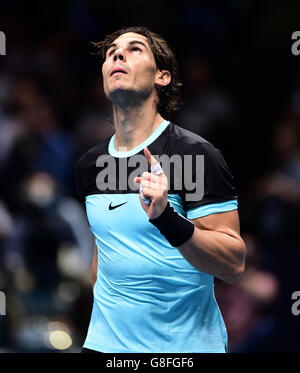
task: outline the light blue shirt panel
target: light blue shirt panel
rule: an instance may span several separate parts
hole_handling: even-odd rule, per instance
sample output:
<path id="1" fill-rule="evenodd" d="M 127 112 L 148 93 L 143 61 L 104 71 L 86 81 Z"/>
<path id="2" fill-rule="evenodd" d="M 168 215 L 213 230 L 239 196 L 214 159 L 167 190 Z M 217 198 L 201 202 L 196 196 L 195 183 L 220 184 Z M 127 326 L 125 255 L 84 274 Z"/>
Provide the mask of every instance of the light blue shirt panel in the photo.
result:
<path id="1" fill-rule="evenodd" d="M 84 347 L 105 352 L 224 352 L 227 341 L 226 328 L 213 293 L 213 276 L 201 272 L 188 263 L 178 250 L 172 246 L 148 220 L 147 216 L 140 203 L 138 194 L 101 194 L 86 196 L 87 216 L 98 247 L 98 276 L 94 289 L 94 304 L 87 336 Z M 168 195 L 169 202 L 178 213 L 185 215 L 178 195 Z M 113 206 L 127 201 L 127 203 L 113 210 L 107 209 L 111 202 Z"/>
<path id="2" fill-rule="evenodd" d="M 205 205 L 194 208 L 187 211 L 187 218 L 190 219 L 195 219 L 201 217 L 207 216 L 211 214 L 232 211 L 238 209 L 238 203 L 237 199 L 233 199 L 235 200 L 231 200 L 223 202 L 219 202 Z"/>

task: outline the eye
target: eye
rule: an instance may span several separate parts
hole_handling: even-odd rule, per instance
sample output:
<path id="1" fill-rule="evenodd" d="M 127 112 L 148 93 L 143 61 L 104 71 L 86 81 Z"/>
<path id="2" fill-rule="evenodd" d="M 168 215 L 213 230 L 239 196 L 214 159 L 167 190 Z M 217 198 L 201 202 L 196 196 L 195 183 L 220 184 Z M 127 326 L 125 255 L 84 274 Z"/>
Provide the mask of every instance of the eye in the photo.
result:
<path id="1" fill-rule="evenodd" d="M 112 49 L 107 51 L 107 56 L 110 57 L 115 51 L 115 49 Z"/>
<path id="2" fill-rule="evenodd" d="M 137 47 L 134 47 L 130 50 L 132 50 L 132 52 L 136 53 L 134 54 L 141 52 L 141 49 Z"/>

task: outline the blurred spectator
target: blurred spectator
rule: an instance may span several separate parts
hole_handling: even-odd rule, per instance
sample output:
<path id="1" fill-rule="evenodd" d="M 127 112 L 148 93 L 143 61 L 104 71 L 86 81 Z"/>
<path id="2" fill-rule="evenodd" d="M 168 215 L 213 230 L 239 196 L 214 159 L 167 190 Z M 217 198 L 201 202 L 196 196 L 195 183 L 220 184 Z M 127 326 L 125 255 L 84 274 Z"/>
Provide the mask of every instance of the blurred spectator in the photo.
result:
<path id="1" fill-rule="evenodd" d="M 24 349 L 27 343 L 31 344 L 31 348 L 36 349 L 38 344 L 41 351 L 48 348 L 40 339 L 40 334 L 32 326 L 30 320 L 35 316 L 37 320 L 43 314 L 41 333 L 53 319 L 64 318 L 64 325 L 68 325 L 74 329 L 73 321 L 69 319 L 70 306 L 83 296 L 87 303 L 87 307 L 83 309 L 81 314 L 84 320 L 88 317 L 88 300 L 83 293 L 82 288 L 90 287 L 89 270 L 92 254 L 93 243 L 91 234 L 88 230 L 87 224 L 82 226 L 83 219 L 82 212 L 77 201 L 61 196 L 55 181 L 48 173 L 34 173 L 27 176 L 17 192 L 16 197 L 13 224 L 7 216 L 6 231 L 10 227 L 9 231 L 10 235 L 3 244 L 3 261 L 8 275 L 13 282 L 7 285 L 6 291 L 9 295 L 8 312 L 15 322 L 11 331 L 14 343 L 19 348 Z M 19 323 L 23 324 L 28 317 L 29 324 L 26 333 L 21 332 L 22 328 Z M 15 311 L 11 311 L 15 302 L 19 302 Z M 76 328 L 73 332 L 73 338 L 76 338 Z M 11 295 L 12 291 L 18 299 Z M 80 244 L 85 249 L 83 253 Z"/>
<path id="2" fill-rule="evenodd" d="M 211 65 L 204 58 L 196 56 L 191 56 L 186 60 L 184 69 L 185 73 L 184 98 L 184 105 L 179 115 L 179 121 L 184 127 L 193 132 L 197 133 L 209 140 L 213 136 L 215 142 L 217 137 L 222 137 L 224 142 L 227 136 L 229 139 L 228 131 L 232 131 L 236 122 L 237 112 L 236 103 L 231 95 L 220 88 L 215 84 Z"/>
<path id="3" fill-rule="evenodd" d="M 18 269 L 18 261 L 20 267 L 25 266 L 35 276 L 38 283 L 56 284 L 60 279 L 57 266 L 58 255 L 59 249 L 65 246 L 76 248 L 77 254 L 80 258 L 80 264 L 84 271 L 87 269 L 91 260 L 93 243 L 91 234 L 88 228 L 87 222 L 83 225 L 84 216 L 78 202 L 69 197 L 61 196 L 58 186 L 50 175 L 45 173 L 33 173 L 28 176 L 16 191 L 14 215 L 14 220 L 13 233 L 10 238 L 5 244 L 6 264 L 9 269 Z"/>
<path id="4" fill-rule="evenodd" d="M 249 202 L 246 213 L 249 226 L 259 238 L 264 251 L 263 260 L 264 267 L 275 273 L 280 284 L 281 294 L 273 310 L 273 315 L 277 318 L 276 330 L 272 340 L 265 347 L 260 347 L 261 351 L 274 352 L 299 352 L 298 338 L 300 330 L 299 325 L 290 311 L 290 302 L 291 294 L 299 288 L 299 281 L 298 270 L 300 241 L 299 240 L 299 230 L 300 210 L 299 206 L 300 198 L 300 156 L 299 123 L 296 117 L 287 113 L 274 131 L 271 140 L 274 163 L 273 169 L 265 173 L 253 183 L 249 190 L 247 198 Z M 284 345 L 279 342 L 285 340 Z"/>
<path id="5" fill-rule="evenodd" d="M 99 72 L 97 75 L 92 78 L 89 91 L 89 97 L 88 104 L 82 107 L 78 114 L 74 135 L 80 148 L 79 153 L 83 154 L 87 150 L 108 137 L 113 135 L 114 131 L 112 117 L 112 108 L 111 104 L 107 99 L 104 93 L 102 79 Z"/>
<path id="6" fill-rule="evenodd" d="M 262 260 L 262 253 L 256 238 L 254 235 L 248 233 L 243 235 L 247 248 L 246 268 L 243 276 L 236 284 L 232 285 L 227 284 L 217 281 L 215 285 L 215 294 L 228 331 L 229 348 L 229 352 L 260 352 L 264 351 L 264 345 L 274 332 L 276 325 L 276 320 L 270 311 L 272 305 L 276 300 L 279 295 L 280 287 L 279 282 L 274 273 L 265 270 L 261 268 Z"/>
<path id="7" fill-rule="evenodd" d="M 6 184 L 1 186 L 10 188 L 3 191 L 11 200 L 15 197 L 11 195 L 11 185 L 17 185 L 29 172 L 42 171 L 46 172 L 54 177 L 59 186 L 69 193 L 73 191 L 73 167 L 75 159 L 76 151 L 74 140 L 61 127 L 58 123 L 58 119 L 55 111 L 48 98 L 40 92 L 35 81 L 29 78 L 16 81 L 12 94 L 13 98 L 13 102 L 16 108 L 16 116 L 22 130 L 15 138 L 6 161 L 1 170 L 2 177 L 6 179 Z"/>
<path id="8" fill-rule="evenodd" d="M 274 158 L 277 164 L 275 169 L 266 173 L 254 183 L 252 191 L 255 203 L 254 204 L 253 218 L 256 219 L 256 230 L 260 235 L 266 247 L 279 247 L 293 249 L 299 249 L 298 222 L 300 219 L 300 208 L 299 210 L 300 199 L 300 134 L 298 122 L 292 121 L 285 121 L 277 126 L 273 134 L 272 141 L 274 152 Z"/>

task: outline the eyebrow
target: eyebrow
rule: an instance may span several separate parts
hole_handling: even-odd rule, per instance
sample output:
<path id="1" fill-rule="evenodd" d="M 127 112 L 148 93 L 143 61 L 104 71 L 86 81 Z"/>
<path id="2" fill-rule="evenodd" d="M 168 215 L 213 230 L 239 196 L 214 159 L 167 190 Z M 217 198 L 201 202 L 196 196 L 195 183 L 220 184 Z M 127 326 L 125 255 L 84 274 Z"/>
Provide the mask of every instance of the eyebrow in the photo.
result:
<path id="1" fill-rule="evenodd" d="M 136 44 L 140 44 L 146 48 L 147 50 L 147 48 L 146 44 L 140 41 L 137 40 L 133 40 L 128 43 L 130 45 Z M 117 44 L 116 43 L 112 43 L 107 50 L 107 52 L 110 48 L 114 47 L 117 47 Z"/>

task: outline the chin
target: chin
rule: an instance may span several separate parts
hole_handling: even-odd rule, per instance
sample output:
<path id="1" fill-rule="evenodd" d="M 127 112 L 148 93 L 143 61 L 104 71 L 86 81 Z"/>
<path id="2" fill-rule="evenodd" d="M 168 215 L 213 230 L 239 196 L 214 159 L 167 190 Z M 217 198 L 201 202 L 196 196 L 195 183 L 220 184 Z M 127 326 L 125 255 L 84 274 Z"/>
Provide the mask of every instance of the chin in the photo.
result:
<path id="1" fill-rule="evenodd" d="M 135 90 L 130 88 L 120 87 L 109 92 L 108 99 L 114 104 L 121 107 L 137 107 L 143 104 L 144 101 L 149 98 L 152 92 L 152 90 L 148 88 L 147 89 L 139 90 Z"/>
<path id="2" fill-rule="evenodd" d="M 112 98 L 119 95 L 123 95 L 130 90 L 128 88 L 120 85 L 121 86 L 115 87 L 111 87 L 111 88 L 108 93 L 108 97 L 111 97 Z"/>

